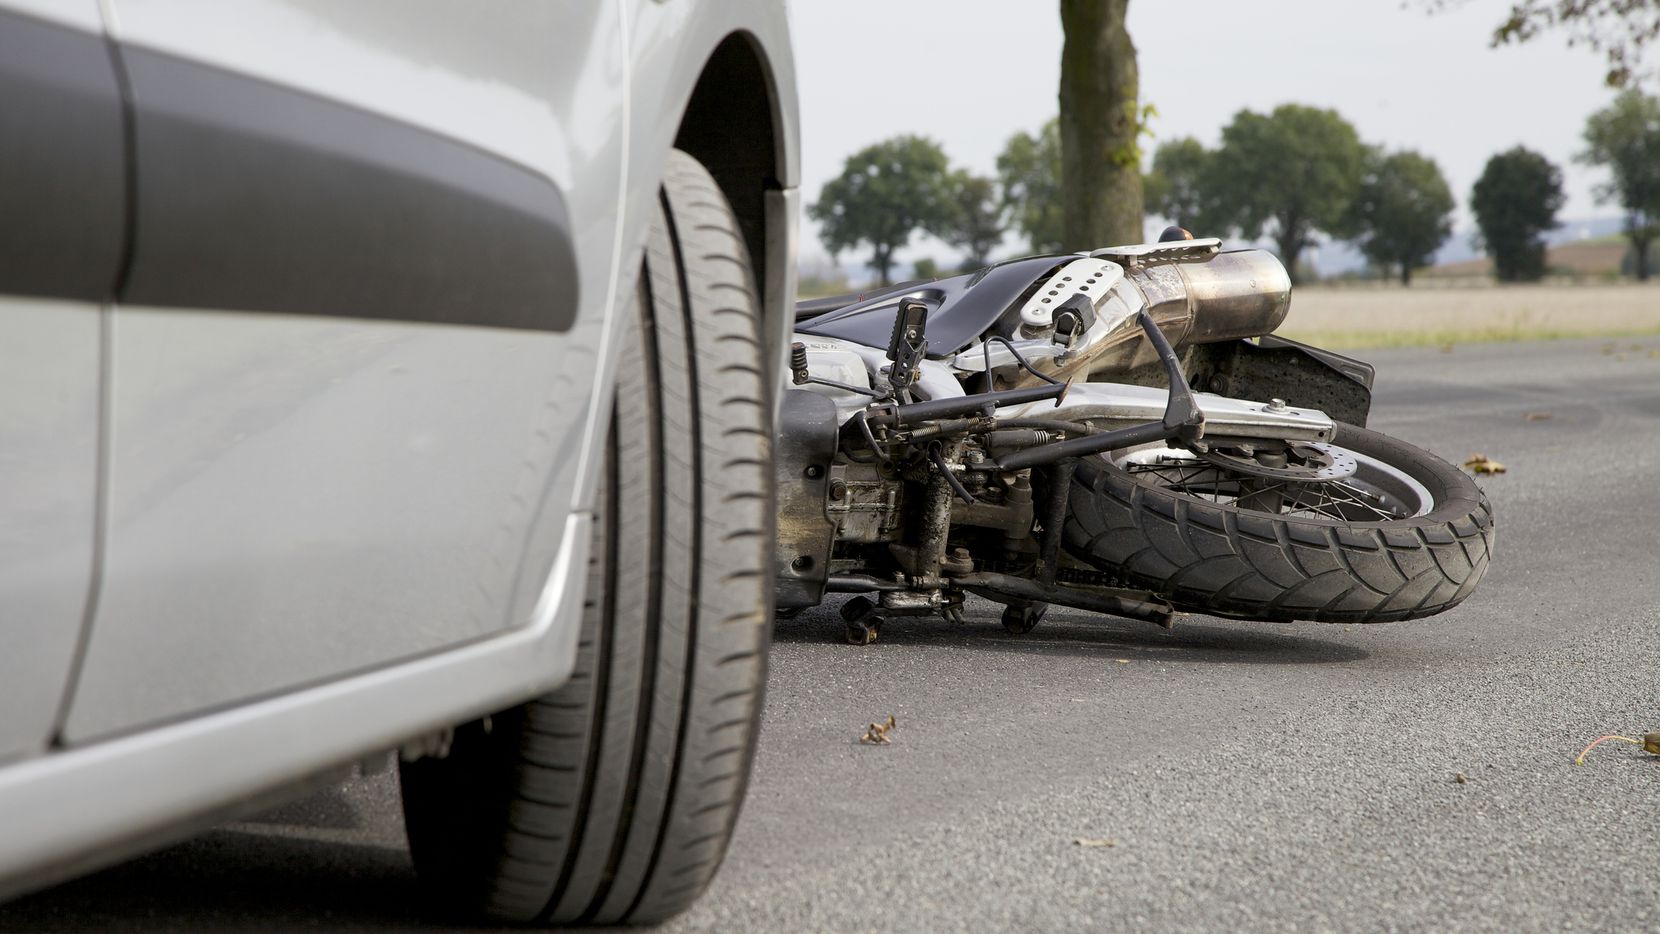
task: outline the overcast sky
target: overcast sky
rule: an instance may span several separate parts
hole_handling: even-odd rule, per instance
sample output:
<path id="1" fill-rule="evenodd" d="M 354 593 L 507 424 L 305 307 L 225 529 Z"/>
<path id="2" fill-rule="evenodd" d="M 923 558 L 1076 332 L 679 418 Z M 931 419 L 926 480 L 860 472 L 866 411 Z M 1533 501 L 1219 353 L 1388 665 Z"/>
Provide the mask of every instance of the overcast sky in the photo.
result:
<path id="1" fill-rule="evenodd" d="M 1489 35 L 1510 7 L 1508 0 L 1469 0 L 1450 12 L 1429 15 L 1421 0 L 1138 0 L 1130 5 L 1129 28 L 1138 50 L 1142 100 L 1157 107 L 1153 142 L 1189 135 L 1215 146 L 1222 128 L 1239 109 L 1266 111 L 1285 101 L 1334 108 L 1355 125 L 1364 141 L 1422 152 L 1438 161 L 1460 205 L 1455 225 L 1467 228 L 1469 190 L 1489 156 L 1519 143 L 1542 153 L 1563 169 L 1567 199 L 1563 219 L 1613 215 L 1615 207 L 1596 204 L 1592 190 L 1602 173 L 1573 163 L 1586 117 L 1613 97 L 1603 84 L 1604 61 L 1590 49 L 1567 47 L 1564 35 L 1548 34 L 1522 47 L 1488 48 Z M 1057 0 L 789 0 L 797 61 L 802 121 L 804 204 L 810 204 L 852 151 L 887 137 L 912 131 L 938 140 L 954 163 L 990 175 L 1005 140 L 1017 130 L 1034 131 L 1055 112 L 1062 37 Z M 826 257 L 813 224 L 805 222 L 802 257 L 808 267 Z M 948 248 L 920 242 L 910 255 L 948 256 Z"/>

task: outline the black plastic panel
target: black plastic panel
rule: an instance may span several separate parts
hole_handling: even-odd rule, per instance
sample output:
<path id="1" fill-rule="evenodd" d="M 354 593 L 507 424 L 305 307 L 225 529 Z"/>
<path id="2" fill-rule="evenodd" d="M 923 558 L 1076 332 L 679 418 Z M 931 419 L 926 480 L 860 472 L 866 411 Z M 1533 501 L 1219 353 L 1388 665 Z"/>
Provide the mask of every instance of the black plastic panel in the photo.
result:
<path id="1" fill-rule="evenodd" d="M 828 397 L 812 391 L 789 390 L 784 393 L 778 419 L 775 470 L 777 494 L 775 548 L 775 598 L 778 608 L 812 607 L 822 601 L 836 529 L 826 510 L 829 471 L 836 453 L 838 433 L 837 407 Z"/>
<path id="2" fill-rule="evenodd" d="M 124 150 L 120 93 L 108 46 L 102 37 L 0 10 L 0 293 L 100 301 L 110 297 L 120 268 L 124 246 Z"/>
<path id="3" fill-rule="evenodd" d="M 927 340 L 929 357 L 939 358 L 961 351 L 984 333 L 1042 276 L 1077 257 L 1071 254 L 1023 258 L 992 266 L 975 273 L 918 284 L 910 288 L 891 290 L 832 311 L 826 311 L 796 325 L 799 332 L 846 340 L 872 347 L 886 347 L 893 330 L 898 303 L 903 298 L 916 298 L 929 306 Z"/>
<path id="4" fill-rule="evenodd" d="M 552 182 L 516 164 L 447 137 L 332 101 L 157 52 L 121 47 L 132 99 L 137 157 L 135 247 L 121 301 L 133 304 L 275 312 L 560 331 L 572 325 L 579 299 L 575 257 L 566 202 Z"/>

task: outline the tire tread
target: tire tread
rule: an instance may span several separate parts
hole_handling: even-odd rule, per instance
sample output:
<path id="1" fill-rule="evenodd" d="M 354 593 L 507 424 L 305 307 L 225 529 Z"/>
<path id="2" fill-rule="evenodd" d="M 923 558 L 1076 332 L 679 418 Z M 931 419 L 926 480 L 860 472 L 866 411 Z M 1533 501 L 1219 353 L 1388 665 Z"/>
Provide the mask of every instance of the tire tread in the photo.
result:
<path id="1" fill-rule="evenodd" d="M 1335 524 L 1245 512 L 1151 486 L 1102 461 L 1081 463 L 1075 476 L 1064 539 L 1070 553 L 1137 586 L 1163 595 L 1181 610 L 1269 621 L 1376 622 L 1420 618 L 1444 612 L 1468 597 L 1490 564 L 1494 531 L 1491 507 L 1472 480 L 1436 457 L 1374 432 L 1340 424 L 1337 443 L 1361 444 L 1387 453 L 1398 467 L 1406 460 L 1435 495 L 1436 505 L 1426 516 L 1386 523 Z M 1197 547 L 1194 532 L 1203 529 L 1217 552 Z"/>

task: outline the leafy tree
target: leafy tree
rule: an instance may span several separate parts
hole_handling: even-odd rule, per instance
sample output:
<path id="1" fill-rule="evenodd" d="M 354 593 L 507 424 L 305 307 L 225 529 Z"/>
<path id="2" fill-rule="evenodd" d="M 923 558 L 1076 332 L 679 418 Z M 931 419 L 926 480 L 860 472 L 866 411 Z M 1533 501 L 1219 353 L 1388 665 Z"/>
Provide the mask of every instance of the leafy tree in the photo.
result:
<path id="1" fill-rule="evenodd" d="M 1602 201 L 1617 201 L 1625 211 L 1625 233 L 1631 244 L 1637 278 L 1646 282 L 1650 273 L 1650 246 L 1660 235 L 1660 100 L 1633 89 L 1621 93 L 1610 106 L 1593 114 L 1588 121 L 1584 136 L 1588 149 L 1578 157 L 1580 162 L 1608 167 L 1612 175 L 1611 183 L 1599 187 L 1597 194 Z"/>
<path id="2" fill-rule="evenodd" d="M 1143 199 L 1139 142 L 1152 109 L 1139 107 L 1136 51 L 1124 22 L 1129 0 L 1059 0 L 1064 35 L 1059 93 L 1061 172 L 1066 197 L 1062 201 L 1063 227 L 1061 242 L 1069 249 L 1084 249 L 1143 240 Z"/>
<path id="3" fill-rule="evenodd" d="M 895 251 L 905 246 L 918 228 L 938 234 L 946 230 L 953 216 L 948 187 L 948 161 L 940 145 L 922 136 L 900 135 L 870 146 L 847 158 L 842 173 L 823 187 L 819 200 L 808 208 L 809 216 L 821 224 L 820 238 L 832 255 L 865 243 L 872 251 L 871 263 L 883 284 L 889 284 Z"/>
<path id="4" fill-rule="evenodd" d="M 1333 110 L 1285 103 L 1266 116 L 1243 109 L 1222 132 L 1222 144 L 1215 157 L 1220 169 L 1214 173 L 1216 206 L 1231 227 L 1237 227 L 1246 238 L 1271 237 L 1294 282 L 1300 279 L 1296 261 L 1305 247 L 1314 242 L 1317 231 L 1336 236 L 1348 234 L 1352 205 L 1364 175 L 1366 151 L 1353 126 Z"/>
<path id="5" fill-rule="evenodd" d="M 1222 233 L 1229 225 L 1219 218 L 1215 202 L 1216 180 L 1212 177 L 1216 163 L 1215 155 L 1194 138 L 1180 138 L 1161 144 L 1155 152 L 1151 170 L 1143 182 L 1148 209 L 1193 232 L 1199 238 Z"/>
<path id="6" fill-rule="evenodd" d="M 1063 233 L 1060 130 L 1058 120 L 1050 119 L 1035 136 L 1021 131 L 1010 137 L 996 162 L 1004 199 L 1014 224 L 1029 240 L 1032 251 L 1037 253 L 1061 251 L 1066 241 Z"/>
<path id="7" fill-rule="evenodd" d="M 1569 45 L 1584 44 L 1605 55 L 1608 67 L 1605 79 L 1609 86 L 1625 87 L 1637 76 L 1647 47 L 1660 38 L 1660 0 L 1513 0 L 1509 14 L 1495 29 L 1491 41 L 1492 46 L 1527 42 L 1546 32 L 1566 31 Z M 1431 11 L 1464 5 L 1469 0 L 1422 0 Z"/>
<path id="8" fill-rule="evenodd" d="M 959 170 L 950 178 L 950 197 L 954 213 L 941 238 L 964 251 L 963 267 L 965 271 L 986 265 L 989 254 L 1001 242 L 1004 232 L 1007 207 L 999 198 L 995 181 Z"/>
<path id="9" fill-rule="evenodd" d="M 1353 210 L 1353 228 L 1358 231 L 1357 244 L 1363 253 L 1378 266 L 1398 267 L 1402 284 L 1410 284 L 1412 269 L 1426 265 L 1451 232 L 1451 214 L 1456 204 L 1446 180 L 1434 161 L 1414 152 L 1404 151 L 1386 155 L 1373 152 Z"/>
<path id="10" fill-rule="evenodd" d="M 924 257 L 917 260 L 913 265 L 913 279 L 926 280 L 936 279 L 941 276 L 941 270 L 937 261 L 930 257 Z"/>
<path id="11" fill-rule="evenodd" d="M 1495 31 L 1493 45 L 1526 41 L 1548 29 L 1566 29 L 1569 33 L 1569 44 L 1585 43 L 1606 55 L 1609 68 L 1605 81 L 1611 86 L 1624 86 L 1631 80 L 1648 44 L 1660 36 L 1660 0 L 1522 0 L 1513 5 L 1510 15 Z"/>
<path id="12" fill-rule="evenodd" d="M 1545 272 L 1543 233 L 1557 226 L 1554 218 L 1564 201 L 1560 170 L 1541 155 L 1518 145 L 1490 158 L 1472 190 L 1471 206 L 1479 228 L 1479 239 L 1493 259 L 1498 280 L 1507 282 L 1539 280 Z"/>

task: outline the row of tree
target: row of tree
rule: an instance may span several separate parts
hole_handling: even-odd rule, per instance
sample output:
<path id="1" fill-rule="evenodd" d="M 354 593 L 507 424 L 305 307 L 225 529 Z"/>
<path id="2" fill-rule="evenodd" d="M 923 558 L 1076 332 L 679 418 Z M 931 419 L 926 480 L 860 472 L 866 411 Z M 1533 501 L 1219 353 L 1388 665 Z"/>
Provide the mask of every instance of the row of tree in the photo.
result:
<path id="1" fill-rule="evenodd" d="M 1390 153 L 1363 143 L 1354 127 L 1336 112 L 1288 103 L 1265 115 L 1243 110 L 1223 129 L 1221 146 L 1211 151 L 1189 137 L 1159 146 L 1147 184 L 1149 209 L 1205 235 L 1272 240 L 1295 280 L 1299 278 L 1298 258 L 1320 235 L 1353 240 L 1378 266 L 1399 268 L 1406 279 L 1414 267 L 1422 266 L 1448 236 L 1454 200 L 1444 177 L 1432 159 L 1410 151 Z"/>
<path id="2" fill-rule="evenodd" d="M 1242 110 L 1222 132 L 1221 144 L 1213 150 L 1188 137 L 1159 145 L 1143 183 L 1148 210 L 1204 235 L 1270 240 L 1295 278 L 1301 253 L 1323 236 L 1353 241 L 1374 264 L 1409 282 L 1414 269 L 1425 265 L 1450 234 L 1454 197 L 1436 162 L 1414 151 L 1389 152 L 1362 142 L 1354 127 L 1336 112 L 1288 103 L 1265 115 Z M 895 254 L 921 229 L 962 250 L 965 268 L 983 265 L 1010 225 L 1023 233 L 1034 251 L 1076 250 L 1104 244 L 1069 240 L 1067 210 L 1077 202 L 1062 183 L 1063 142 L 1058 121 L 1051 121 L 1035 135 L 1021 132 L 1010 138 L 998 158 L 996 179 L 953 168 L 939 144 L 916 135 L 891 138 L 854 154 L 809 210 L 832 254 L 864 245 L 883 283 L 890 281 Z M 1537 280 L 1545 272 L 1543 235 L 1552 228 L 1563 201 L 1560 170 L 1539 154 L 1520 147 L 1492 156 L 1472 191 L 1470 203 L 1483 244 L 1503 281 Z M 1649 277 L 1649 247 L 1660 235 L 1660 100 L 1630 89 L 1589 119 L 1581 162 L 1608 167 L 1612 180 L 1598 191 L 1599 197 L 1622 205 L 1640 279 Z"/>

